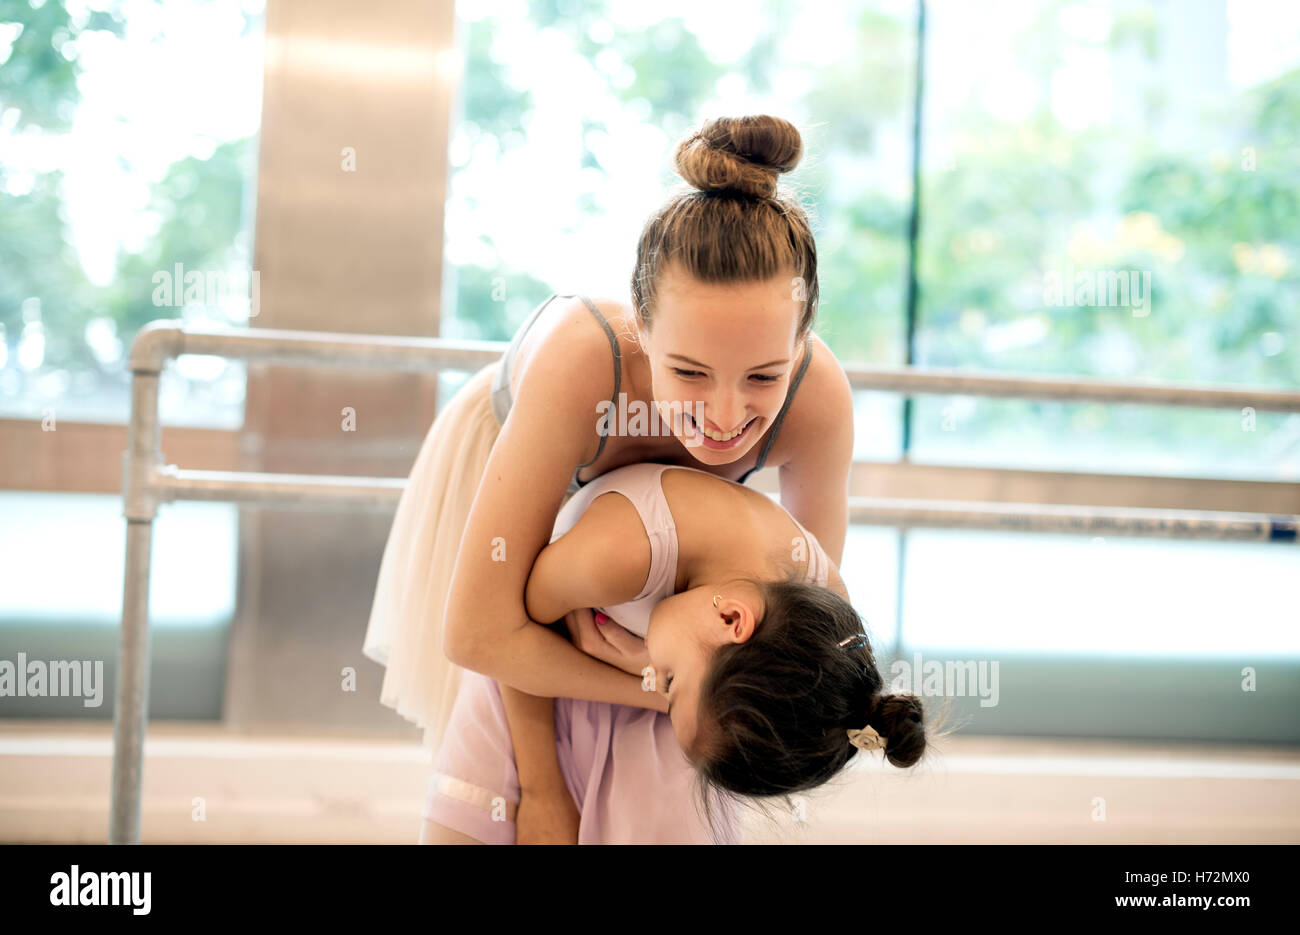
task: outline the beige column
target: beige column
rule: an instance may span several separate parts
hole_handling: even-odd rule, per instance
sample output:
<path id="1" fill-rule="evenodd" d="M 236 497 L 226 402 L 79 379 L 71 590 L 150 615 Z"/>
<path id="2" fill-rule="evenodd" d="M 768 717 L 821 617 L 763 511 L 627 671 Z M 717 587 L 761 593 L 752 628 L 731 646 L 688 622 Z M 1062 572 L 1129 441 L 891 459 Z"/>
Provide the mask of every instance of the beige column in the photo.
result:
<path id="1" fill-rule="evenodd" d="M 263 117 L 258 171 L 254 267 L 260 275 L 260 308 L 253 327 L 429 336 L 438 335 L 449 124 L 456 87 L 453 0 L 267 0 Z M 228 723 L 241 730 L 298 732 L 330 727 L 373 737 L 420 735 L 377 701 L 383 669 L 363 658 L 360 649 L 391 515 L 325 514 L 278 510 L 241 511 L 239 606 L 233 631 L 225 710 Z M 250 367 L 240 469 L 258 471 L 406 476 L 435 412 L 436 377 L 270 366 Z M 344 691 L 344 668 L 356 670 L 357 691 Z"/>

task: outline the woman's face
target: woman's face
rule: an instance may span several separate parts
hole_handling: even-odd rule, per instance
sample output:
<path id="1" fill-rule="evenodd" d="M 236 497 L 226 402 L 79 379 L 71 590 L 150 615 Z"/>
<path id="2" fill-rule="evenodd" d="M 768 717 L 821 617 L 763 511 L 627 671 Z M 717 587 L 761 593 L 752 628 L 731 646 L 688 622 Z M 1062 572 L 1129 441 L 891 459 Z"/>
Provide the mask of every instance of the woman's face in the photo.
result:
<path id="1" fill-rule="evenodd" d="M 783 273 L 768 280 L 723 284 L 702 282 L 683 270 L 679 264 L 671 263 L 661 272 L 650 330 L 642 329 L 640 340 L 648 356 L 654 398 L 662 421 L 698 461 L 707 464 L 727 464 L 742 458 L 766 431 L 784 404 L 792 374 L 803 354 L 803 340 L 796 345 L 796 332 L 804 304 L 793 273 Z"/>
<path id="2" fill-rule="evenodd" d="M 655 672 L 656 690 L 666 693 L 669 703 L 669 714 L 677 740 L 684 751 L 692 750 L 698 729 L 697 719 L 701 690 L 717 649 L 725 644 L 748 641 L 761 619 L 761 599 L 756 589 L 748 583 L 734 583 L 723 588 L 705 586 L 689 589 L 662 600 L 652 609 L 646 637 L 646 649 Z M 720 595 L 717 607 L 713 603 L 714 595 Z"/>

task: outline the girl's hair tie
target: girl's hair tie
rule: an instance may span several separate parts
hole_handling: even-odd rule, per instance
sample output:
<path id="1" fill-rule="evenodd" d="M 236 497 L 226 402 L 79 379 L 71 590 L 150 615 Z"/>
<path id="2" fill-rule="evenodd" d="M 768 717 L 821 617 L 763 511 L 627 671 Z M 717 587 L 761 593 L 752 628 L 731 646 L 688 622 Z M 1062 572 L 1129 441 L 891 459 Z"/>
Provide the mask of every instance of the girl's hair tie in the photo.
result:
<path id="1" fill-rule="evenodd" d="M 887 741 L 874 729 L 869 725 L 861 729 L 847 729 L 848 741 L 854 746 L 867 751 L 878 749 L 884 749 Z"/>

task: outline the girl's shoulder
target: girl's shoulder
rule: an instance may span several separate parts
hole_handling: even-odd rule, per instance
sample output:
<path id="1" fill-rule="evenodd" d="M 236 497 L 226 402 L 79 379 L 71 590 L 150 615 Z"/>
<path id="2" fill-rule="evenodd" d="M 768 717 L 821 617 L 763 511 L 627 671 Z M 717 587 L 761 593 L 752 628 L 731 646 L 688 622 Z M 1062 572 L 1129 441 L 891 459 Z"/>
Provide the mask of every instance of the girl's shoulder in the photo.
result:
<path id="1" fill-rule="evenodd" d="M 771 577 L 794 572 L 807 576 L 813 561 L 810 550 L 817 549 L 828 570 L 827 587 L 847 599 L 847 592 L 834 564 L 813 537 L 811 542 L 803 536 L 806 531 L 781 504 L 763 492 L 707 472 L 675 466 L 662 473 L 664 494 L 677 526 L 680 540 L 708 554 L 732 554 L 739 543 L 746 543 L 765 556 L 764 575 Z M 794 559 L 795 547 L 802 541 L 803 557 Z M 760 563 L 752 571 L 760 574 Z"/>
<path id="2" fill-rule="evenodd" d="M 717 533 L 730 540 L 740 535 L 752 535 L 776 515 L 785 513 L 782 506 L 760 491 L 710 472 L 682 465 L 672 465 L 660 474 L 660 486 L 669 509 L 678 527 L 692 526 L 711 535 Z"/>

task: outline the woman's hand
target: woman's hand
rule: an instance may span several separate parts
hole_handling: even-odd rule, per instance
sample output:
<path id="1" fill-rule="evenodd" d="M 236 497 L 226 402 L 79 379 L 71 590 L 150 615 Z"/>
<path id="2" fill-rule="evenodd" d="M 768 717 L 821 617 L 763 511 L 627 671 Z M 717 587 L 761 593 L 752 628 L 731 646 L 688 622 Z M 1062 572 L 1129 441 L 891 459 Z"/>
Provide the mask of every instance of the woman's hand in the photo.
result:
<path id="1" fill-rule="evenodd" d="M 642 676 L 645 668 L 651 664 L 644 640 L 636 636 L 603 614 L 599 614 L 600 623 L 594 611 L 585 608 L 569 612 L 564 619 L 574 645 L 589 655 L 633 675 Z"/>

